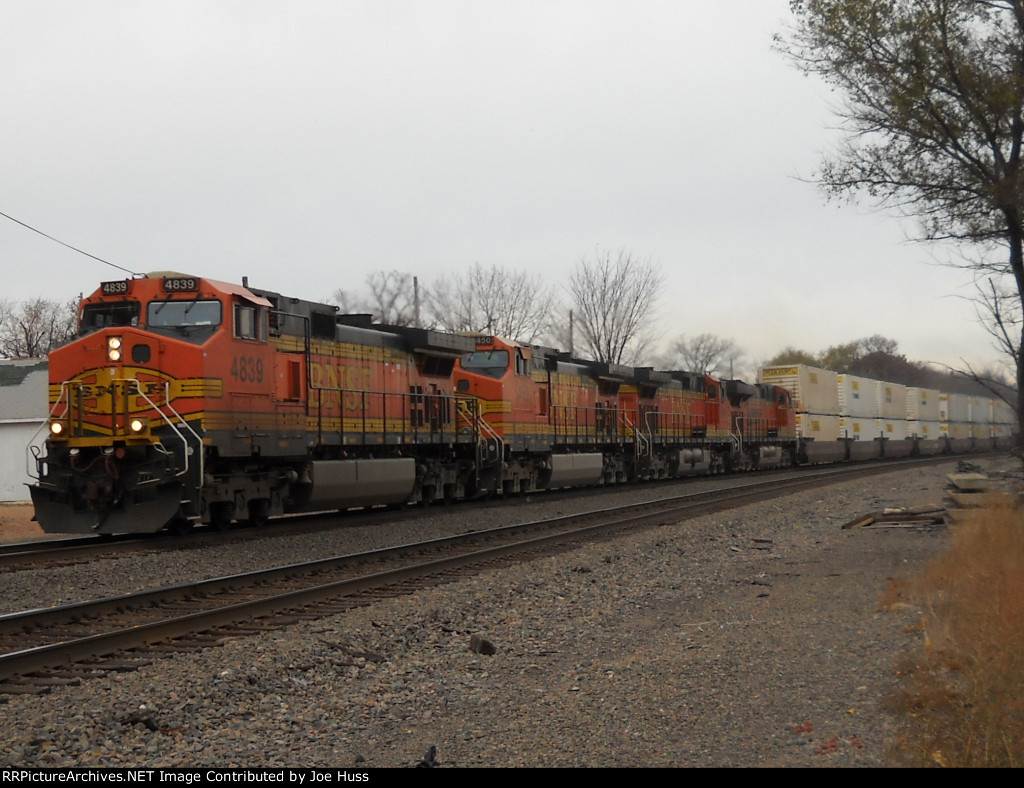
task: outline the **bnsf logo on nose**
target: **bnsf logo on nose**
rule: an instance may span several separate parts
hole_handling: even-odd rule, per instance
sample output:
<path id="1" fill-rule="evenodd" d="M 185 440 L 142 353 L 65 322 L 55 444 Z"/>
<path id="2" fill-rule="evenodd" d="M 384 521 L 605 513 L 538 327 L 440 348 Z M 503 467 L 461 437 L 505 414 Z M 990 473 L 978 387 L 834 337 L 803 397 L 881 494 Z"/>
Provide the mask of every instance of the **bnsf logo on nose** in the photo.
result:
<path id="1" fill-rule="evenodd" d="M 167 376 L 162 376 L 150 370 L 128 370 L 124 371 L 128 379 L 110 379 L 105 370 L 91 370 L 72 381 L 63 388 L 59 385 L 52 385 L 50 391 L 51 405 L 67 397 L 73 408 L 80 408 L 83 413 L 94 415 L 108 414 L 114 409 L 135 413 L 182 398 L 220 397 L 224 391 L 221 379 L 189 378 L 176 380 Z"/>
<path id="2" fill-rule="evenodd" d="M 82 385 L 78 388 L 83 399 L 94 399 L 105 396 L 144 394 L 151 398 L 159 395 L 164 391 L 165 387 L 163 383 L 151 382 L 141 382 L 137 384 L 113 383 L 105 385 L 100 384 L 90 385 Z"/>

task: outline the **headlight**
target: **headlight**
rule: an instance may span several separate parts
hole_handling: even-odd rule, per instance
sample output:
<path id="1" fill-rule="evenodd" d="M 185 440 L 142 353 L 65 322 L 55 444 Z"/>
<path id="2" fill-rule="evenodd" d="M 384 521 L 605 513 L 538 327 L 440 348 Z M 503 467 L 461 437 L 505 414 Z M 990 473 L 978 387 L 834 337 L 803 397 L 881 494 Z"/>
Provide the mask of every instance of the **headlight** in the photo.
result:
<path id="1" fill-rule="evenodd" d="M 121 360 L 122 356 L 122 337 L 113 336 L 108 338 L 107 344 L 108 348 L 108 359 L 113 362 L 117 362 Z"/>
<path id="2" fill-rule="evenodd" d="M 63 433 L 64 427 L 62 423 L 54 421 L 56 422 L 51 422 L 50 427 L 51 434 L 55 436 L 59 436 Z"/>
<path id="3" fill-rule="evenodd" d="M 130 428 L 133 433 L 138 433 L 142 432 L 145 426 L 142 420 L 138 419 L 133 419 L 130 423 Z"/>

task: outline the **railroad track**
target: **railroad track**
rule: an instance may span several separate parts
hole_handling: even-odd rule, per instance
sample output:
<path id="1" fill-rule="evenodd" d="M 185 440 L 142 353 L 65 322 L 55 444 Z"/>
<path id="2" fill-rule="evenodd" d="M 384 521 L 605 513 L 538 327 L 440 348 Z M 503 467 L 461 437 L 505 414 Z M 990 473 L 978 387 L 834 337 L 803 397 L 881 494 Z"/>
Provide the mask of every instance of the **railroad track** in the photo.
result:
<path id="1" fill-rule="evenodd" d="M 331 528 L 337 524 L 338 512 L 294 515 L 273 522 L 260 528 L 249 528 L 240 525 L 225 531 L 205 526 L 184 537 L 166 532 L 142 535 L 91 536 L 47 539 L 27 542 L 0 544 L 0 572 L 56 565 L 67 565 L 89 560 L 98 556 L 121 556 L 133 552 L 183 550 L 289 535 L 301 534 L 322 529 L 324 525 L 318 521 L 329 520 Z M 364 514 L 351 512 L 349 523 L 359 523 Z"/>
<path id="2" fill-rule="evenodd" d="M 284 536 L 295 536 L 338 527 L 340 517 L 343 525 L 362 525 L 378 523 L 384 518 L 403 520 L 431 516 L 431 509 L 412 508 L 402 511 L 374 510 L 293 515 L 260 528 L 235 527 L 226 532 L 204 527 L 185 537 L 167 533 L 145 535 L 95 536 L 50 539 L 30 542 L 0 544 L 0 572 L 42 568 L 53 566 L 66 566 L 104 556 L 121 556 L 134 552 L 200 549 L 211 546 Z M 940 456 L 852 465 L 823 466 L 819 468 L 775 471 L 758 474 L 758 478 L 814 477 L 819 474 L 851 474 L 860 471 L 882 472 L 951 461 L 950 456 Z M 543 496 L 588 497 L 624 492 L 623 488 L 615 485 L 605 487 L 544 491 Z M 659 484 L 672 485 L 686 484 L 699 479 L 672 479 L 656 482 L 637 491 L 648 492 Z M 718 478 L 724 483 L 743 483 L 744 476 L 700 477 L 706 481 Z M 507 505 L 507 501 L 494 501 L 492 505 Z"/>
<path id="3" fill-rule="evenodd" d="M 117 551 L 129 552 L 137 542 L 140 549 L 144 540 L 133 538 L 86 536 L 87 537 L 58 538 L 23 542 L 0 544 L 0 569 L 30 565 L 46 564 L 64 561 L 76 562 L 94 556 Z"/>
<path id="4" fill-rule="evenodd" d="M 572 548 L 587 541 L 621 533 L 624 529 L 669 523 L 851 479 L 893 471 L 892 462 L 875 467 L 831 469 L 780 480 L 759 478 L 727 489 L 697 493 L 474 532 L 358 554 L 340 556 L 93 601 L 0 616 L 0 693 L 44 692 L 54 685 L 80 682 L 83 678 L 111 671 L 134 669 L 153 660 L 153 652 L 209 647 L 224 639 L 280 627 L 302 620 L 337 613 L 430 585 L 452 581 L 465 574 Z"/>

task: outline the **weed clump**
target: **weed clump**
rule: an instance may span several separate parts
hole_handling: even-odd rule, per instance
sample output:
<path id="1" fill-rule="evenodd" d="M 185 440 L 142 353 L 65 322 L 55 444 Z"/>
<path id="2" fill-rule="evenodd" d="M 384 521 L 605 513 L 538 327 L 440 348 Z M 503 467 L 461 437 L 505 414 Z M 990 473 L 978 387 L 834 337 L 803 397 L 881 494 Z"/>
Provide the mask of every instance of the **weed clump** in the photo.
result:
<path id="1" fill-rule="evenodd" d="M 1024 508 L 994 503 L 966 521 L 953 525 L 952 549 L 932 561 L 921 576 L 908 582 L 906 588 L 887 588 L 880 606 L 890 608 L 903 593 L 911 594 L 924 606 L 923 641 L 921 651 L 902 659 L 896 668 L 901 686 L 888 700 L 889 709 L 897 718 L 897 735 L 890 753 L 894 764 L 912 766 L 969 767 L 1014 767 L 1024 765 Z"/>

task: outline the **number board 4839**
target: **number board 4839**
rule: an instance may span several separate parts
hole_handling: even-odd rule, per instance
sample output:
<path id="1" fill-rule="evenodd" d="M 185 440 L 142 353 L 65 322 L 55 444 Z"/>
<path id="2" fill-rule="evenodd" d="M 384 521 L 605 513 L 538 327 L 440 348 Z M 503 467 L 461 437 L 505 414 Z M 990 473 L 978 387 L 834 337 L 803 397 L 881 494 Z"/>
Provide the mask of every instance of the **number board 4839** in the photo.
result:
<path id="1" fill-rule="evenodd" d="M 165 292 L 186 292 L 198 290 L 198 280 L 194 277 L 176 277 L 174 278 L 168 278 L 164 279 L 163 288 Z"/>

